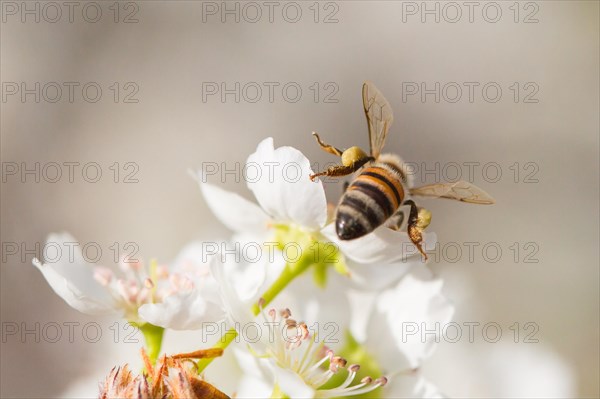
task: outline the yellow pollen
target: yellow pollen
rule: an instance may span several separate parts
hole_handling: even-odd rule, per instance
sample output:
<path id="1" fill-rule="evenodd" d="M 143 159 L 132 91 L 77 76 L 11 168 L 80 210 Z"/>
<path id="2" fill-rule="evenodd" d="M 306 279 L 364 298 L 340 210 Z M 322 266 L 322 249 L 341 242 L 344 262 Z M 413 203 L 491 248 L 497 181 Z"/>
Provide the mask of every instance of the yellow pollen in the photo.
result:
<path id="1" fill-rule="evenodd" d="M 367 155 L 362 149 L 357 146 L 353 146 L 345 150 L 342 154 L 342 164 L 345 166 L 351 166 L 358 161 L 367 157 Z"/>

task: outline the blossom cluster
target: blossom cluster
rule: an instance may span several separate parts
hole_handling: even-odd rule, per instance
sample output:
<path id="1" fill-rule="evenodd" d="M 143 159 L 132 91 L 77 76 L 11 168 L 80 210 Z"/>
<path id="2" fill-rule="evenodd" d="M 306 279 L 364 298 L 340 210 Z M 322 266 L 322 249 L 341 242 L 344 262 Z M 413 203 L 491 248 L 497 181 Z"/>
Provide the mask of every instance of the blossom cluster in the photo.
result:
<path id="1" fill-rule="evenodd" d="M 146 338 L 145 372 L 136 378 L 126 366 L 114 368 L 101 386 L 100 397 L 133 397 L 140 393 L 152 398 L 159 387 L 161 397 L 191 397 L 194 387 L 211 385 L 203 378 L 213 359 L 174 359 L 161 356 L 162 337 L 166 330 L 198 330 L 208 323 L 224 322 L 229 329 L 217 345 L 227 355 L 232 356 L 239 367 L 226 371 L 236 387 L 233 392 L 220 392 L 218 385 L 204 397 L 271 398 L 321 398 L 365 395 L 384 398 L 441 396 L 436 387 L 425 378 L 421 366 L 434 350 L 436 337 L 403 336 L 403 322 L 431 325 L 447 323 L 452 318 L 453 308 L 441 292 L 442 282 L 429 271 L 418 251 L 408 251 L 410 239 L 405 232 L 382 226 L 361 238 L 344 242 L 337 237 L 322 182 L 308 179 L 313 173 L 308 159 L 299 151 L 291 147 L 274 148 L 273 139 L 267 138 L 246 161 L 254 165 L 295 165 L 304 178 L 286 179 L 277 174 L 260 176 L 245 183 L 257 200 L 251 201 L 208 182 L 202 170 L 193 174 L 208 205 L 217 218 L 232 231 L 229 243 L 274 243 L 269 257 L 262 257 L 251 262 L 244 257 L 206 256 L 204 243 L 196 242 L 187 245 L 171 265 L 122 259 L 119 269 L 88 264 L 79 252 L 73 259 L 50 263 L 34 262 L 54 291 L 72 307 L 86 314 L 114 314 L 138 325 Z M 328 340 L 310 327 L 315 323 L 332 323 L 338 333 L 336 340 Z M 241 327 L 250 324 L 259 327 L 254 339 L 233 340 L 241 335 Z M 74 242 L 74 238 L 64 233 L 51 235 L 48 240 L 57 243 Z M 291 244 L 300 249 L 300 255 L 291 260 L 283 250 Z M 435 234 L 427 233 L 424 238 L 425 248 L 435 245 Z"/>

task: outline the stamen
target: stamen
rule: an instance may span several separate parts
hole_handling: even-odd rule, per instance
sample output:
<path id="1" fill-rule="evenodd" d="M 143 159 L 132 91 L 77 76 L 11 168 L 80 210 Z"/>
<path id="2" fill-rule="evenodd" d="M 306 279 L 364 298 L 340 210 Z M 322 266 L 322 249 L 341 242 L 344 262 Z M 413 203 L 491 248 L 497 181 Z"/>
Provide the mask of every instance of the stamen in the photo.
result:
<path id="1" fill-rule="evenodd" d="M 94 269 L 94 279 L 102 285 L 102 286 L 107 287 L 110 283 L 114 277 L 114 273 L 109 269 L 105 267 L 99 266 Z"/>
<path id="2" fill-rule="evenodd" d="M 128 297 L 129 297 L 126 286 L 125 281 L 122 279 L 118 279 L 117 282 L 117 291 L 121 297 L 127 301 L 129 301 Z"/>
<path id="3" fill-rule="evenodd" d="M 315 370 L 319 368 L 325 361 L 330 360 L 333 356 L 333 351 L 329 350 L 328 350 L 325 356 L 322 357 L 321 360 L 316 363 L 307 370 L 307 373 L 311 373 Z"/>
<path id="4" fill-rule="evenodd" d="M 329 369 L 333 372 L 337 372 L 340 368 L 344 368 L 347 363 L 347 361 L 343 358 L 338 356 L 334 356 L 331 362 Z"/>
<path id="5" fill-rule="evenodd" d="M 193 289 L 194 287 L 194 283 L 187 277 L 186 276 L 175 273 L 174 273 L 169 276 L 170 283 L 176 291 L 189 291 Z"/>
<path id="6" fill-rule="evenodd" d="M 348 387 L 353 382 L 355 377 L 356 377 L 356 371 L 361 367 L 357 365 L 353 365 L 348 368 L 349 373 L 345 381 L 339 386 L 335 389 L 343 389 Z"/>
<path id="7" fill-rule="evenodd" d="M 293 319 L 286 319 L 285 322 L 286 326 L 288 329 L 292 328 L 296 328 L 297 324 L 297 322 Z"/>
<path id="8" fill-rule="evenodd" d="M 386 377 L 383 376 L 376 379 L 375 383 L 381 385 L 379 386 L 383 386 L 386 385 L 388 381 Z"/>
<path id="9" fill-rule="evenodd" d="M 347 387 L 340 386 L 336 388 L 325 390 L 318 391 L 317 397 L 330 398 L 342 396 L 351 396 L 360 395 L 366 393 L 371 392 L 387 383 L 387 377 L 382 377 L 378 378 L 375 382 L 375 384 L 371 384 L 373 380 L 369 377 L 363 378 L 361 383 L 353 386 Z"/>
<path id="10" fill-rule="evenodd" d="M 353 364 L 348 367 L 348 369 L 349 371 L 355 373 L 359 371 L 360 367 L 361 366 L 357 364 Z"/>
<path id="11" fill-rule="evenodd" d="M 382 376 L 374 381 L 371 377 L 362 378 L 360 382 L 353 385 L 361 366 L 357 364 L 348 364 L 346 359 L 337 355 L 323 344 L 314 345 L 316 339 L 312 338 L 306 323 L 291 318 L 291 311 L 287 309 L 280 310 L 270 309 L 267 316 L 280 327 L 283 321 L 283 330 L 278 327 L 275 341 L 269 347 L 266 356 L 272 357 L 278 366 L 296 373 L 304 382 L 308 386 L 315 390 L 315 398 L 330 398 L 359 395 L 370 392 L 386 384 L 388 379 Z M 343 368 L 347 369 L 348 373 L 341 383 L 337 383 L 335 387 L 330 389 L 320 389 L 324 384 L 331 382 L 331 378 Z M 263 317 L 268 318 L 262 310 L 263 301 L 259 300 Z M 309 340 L 306 345 L 301 344 Z M 283 331 L 283 335 L 279 335 Z M 324 366 L 328 362 L 328 366 Z"/>
<path id="12" fill-rule="evenodd" d="M 150 297 L 151 293 L 150 289 L 146 288 L 144 288 L 140 290 L 137 296 L 137 304 L 140 305 L 146 302 Z"/>
<path id="13" fill-rule="evenodd" d="M 140 291 L 136 281 L 130 280 L 128 282 L 128 286 L 126 287 L 129 291 L 129 295 L 130 301 L 135 302 L 138 295 L 139 295 Z"/>
<path id="14" fill-rule="evenodd" d="M 262 296 L 258 301 L 258 305 L 259 309 L 265 308 L 263 307 L 266 305 L 266 301 Z"/>
<path id="15" fill-rule="evenodd" d="M 301 322 L 298 326 L 298 327 L 300 330 L 300 336 L 301 340 L 306 340 L 310 338 L 310 333 L 307 326 L 304 322 Z"/>
<path id="16" fill-rule="evenodd" d="M 310 339 L 308 347 L 305 351 L 300 361 L 297 369 L 299 374 L 302 374 L 306 366 L 305 365 L 307 362 L 307 360 L 309 356 L 312 352 L 311 353 L 315 340 Z M 316 353 L 321 352 L 321 349 L 318 349 Z"/>
<path id="17" fill-rule="evenodd" d="M 119 265 L 124 272 L 130 271 L 138 271 L 142 269 L 143 269 L 143 263 L 140 261 L 136 259 L 131 259 L 131 258 L 127 256 L 123 256 Z"/>
<path id="18" fill-rule="evenodd" d="M 158 279 L 165 279 L 169 276 L 169 272 L 168 267 L 164 265 L 161 265 L 157 267 L 156 274 Z"/>

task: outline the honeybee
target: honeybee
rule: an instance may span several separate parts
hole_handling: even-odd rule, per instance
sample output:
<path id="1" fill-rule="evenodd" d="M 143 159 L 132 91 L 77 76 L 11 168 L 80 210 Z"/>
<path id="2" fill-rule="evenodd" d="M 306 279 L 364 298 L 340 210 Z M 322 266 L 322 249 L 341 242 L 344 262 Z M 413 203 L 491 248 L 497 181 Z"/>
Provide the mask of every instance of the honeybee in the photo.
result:
<path id="1" fill-rule="evenodd" d="M 341 150 L 323 142 L 317 133 L 313 132 L 316 141 L 324 151 L 340 157 L 342 164 L 330 167 L 325 171 L 311 175 L 311 181 L 320 176 L 340 177 L 359 172 L 352 182 L 347 186 L 336 209 L 335 226 L 338 237 L 343 240 L 350 240 L 364 236 L 385 223 L 392 229 L 400 229 L 408 211 L 407 226 L 408 236 L 426 260 L 427 256 L 422 247 L 424 229 L 431 223 L 431 213 L 427 209 L 417 206 L 410 196 L 419 196 L 451 199 L 474 204 L 494 204 L 494 199 L 484 191 L 471 183 L 465 181 L 431 184 L 415 188 L 411 187 L 408 169 L 398 155 L 381 153 L 390 127 L 393 121 L 392 108 L 381 92 L 370 82 L 364 82 L 362 90 L 363 105 L 368 125 L 370 153 L 366 154 L 362 149 L 356 146 Z"/>

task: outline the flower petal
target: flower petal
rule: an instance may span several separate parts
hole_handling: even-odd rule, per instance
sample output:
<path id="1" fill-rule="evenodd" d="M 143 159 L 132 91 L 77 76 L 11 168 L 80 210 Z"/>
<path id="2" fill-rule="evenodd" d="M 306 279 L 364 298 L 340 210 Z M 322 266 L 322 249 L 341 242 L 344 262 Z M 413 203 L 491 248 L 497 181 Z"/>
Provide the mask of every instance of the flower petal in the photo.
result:
<path id="1" fill-rule="evenodd" d="M 375 355 L 386 372 L 410 369 L 418 367 L 424 358 L 430 356 L 439 337 L 434 332 L 425 334 L 425 330 L 430 331 L 441 331 L 450 320 L 454 311 L 453 307 L 441 293 L 442 283 L 441 279 L 423 279 L 414 272 L 405 276 L 396 287 L 385 291 L 377 298 L 374 312 L 369 325 L 367 336 L 369 350 L 373 349 Z M 419 273 L 426 274 L 422 269 Z"/>
<path id="2" fill-rule="evenodd" d="M 352 240 L 340 240 L 336 235 L 334 223 L 330 223 L 320 232 L 332 242 L 337 245 L 344 255 L 355 262 L 368 264 L 377 263 L 390 263 L 396 261 L 405 261 L 414 256 L 420 256 L 415 246 L 405 232 L 396 231 L 382 225 L 371 233 L 359 238 Z M 427 251 L 433 249 L 436 241 L 435 233 L 424 233 L 424 247 Z"/>
<path id="3" fill-rule="evenodd" d="M 258 145 L 256 152 L 250 155 L 246 163 L 247 175 L 247 185 L 253 192 L 262 208 L 276 221 L 293 222 L 308 229 L 317 230 L 327 222 L 327 204 L 322 182 L 312 182 L 308 176 L 313 173 L 310 167 L 310 162 L 300 151 L 291 147 L 282 147 L 274 149 L 272 138 L 267 138 Z"/>
<path id="4" fill-rule="evenodd" d="M 264 358 L 260 358 L 253 353 L 247 350 L 246 343 L 242 343 L 244 350 L 241 349 L 235 346 L 232 349 L 234 355 L 238 365 L 244 375 L 253 377 L 267 381 L 267 375 L 272 374 L 265 367 L 268 361 Z"/>
<path id="5" fill-rule="evenodd" d="M 399 261 L 388 263 L 381 263 L 377 262 L 371 263 L 359 263 L 351 261 L 347 262 L 348 267 L 351 271 L 351 279 L 353 283 L 365 290 L 378 291 L 388 287 L 398 281 L 401 277 L 410 272 L 413 267 L 423 267 L 423 263 L 419 257 L 414 256 L 405 261 Z"/>
<path id="6" fill-rule="evenodd" d="M 52 289 L 72 307 L 83 313 L 95 315 L 102 314 L 117 314 L 121 313 L 107 291 L 94 278 L 94 267 L 84 259 L 76 239 L 66 233 L 52 234 L 47 239 L 44 251 L 47 262 L 43 264 L 35 258 L 33 264 L 40 270 Z"/>
<path id="7" fill-rule="evenodd" d="M 299 375 L 290 370 L 279 367 L 275 364 L 274 369 L 274 373 L 276 378 L 276 382 L 279 386 L 280 390 L 288 397 L 291 399 L 304 399 L 313 398 L 315 395 L 315 390 L 306 384 Z"/>
<path id="8" fill-rule="evenodd" d="M 438 389 L 438 388 L 426 380 L 420 375 L 402 375 L 390 378 L 388 383 L 384 388 L 384 393 L 385 397 L 392 398 L 444 398 L 444 396 Z"/>
<path id="9" fill-rule="evenodd" d="M 204 275 L 210 273 L 210 261 L 212 260 L 206 250 L 204 243 L 199 241 L 193 241 L 184 246 L 177 255 L 174 261 L 169 266 L 169 273 L 187 273 L 191 275 L 198 274 Z"/>
<path id="10" fill-rule="evenodd" d="M 190 290 L 182 290 L 163 298 L 162 302 L 145 304 L 138 309 L 139 316 L 144 320 L 158 326 L 178 330 L 193 330 L 202 328 L 202 324 L 206 322 L 216 322 L 224 319 L 225 315 L 218 288 L 218 283 L 210 273 L 210 263 L 216 260 L 212 258 L 208 259 L 204 246 L 201 242 L 192 242 L 183 248 L 169 268 L 171 273 L 175 273 L 186 277 L 194 284 Z"/>
<path id="11" fill-rule="evenodd" d="M 236 391 L 235 397 L 241 399 L 246 399 L 267 398 L 271 397 L 273 390 L 273 385 L 268 383 L 263 379 L 248 375 L 244 375 L 241 379 L 240 383 Z"/>
<path id="12" fill-rule="evenodd" d="M 274 388 L 274 379 L 268 359 L 260 358 L 256 356 L 248 350 L 242 350 L 234 346 L 232 350 L 240 370 L 243 374 L 239 385 L 236 390 L 236 397 L 241 398 L 270 398 Z"/>
<path id="13" fill-rule="evenodd" d="M 236 232 L 258 232 L 267 229 L 269 218 L 259 206 L 249 201 L 236 193 L 226 191 L 212 184 L 206 183 L 201 172 L 196 177 L 203 195 L 209 207 L 218 219 L 226 226 L 230 229 Z"/>
<path id="14" fill-rule="evenodd" d="M 229 322 L 233 325 L 237 324 L 243 326 L 254 322 L 254 317 L 251 311 L 251 302 L 255 297 L 259 287 L 262 286 L 265 276 L 265 264 L 262 262 L 251 264 L 247 264 L 243 262 L 236 262 L 230 258 L 224 258 L 221 256 L 216 256 L 216 261 L 211 263 L 211 272 L 218 284 L 222 303 L 228 317 Z M 254 276 L 251 278 L 247 276 Z"/>
<path id="15" fill-rule="evenodd" d="M 292 312 L 292 317 L 309 323 L 318 334 L 319 340 L 332 349 L 336 349 L 343 340 L 344 333 L 350 326 L 352 319 L 350 304 L 347 292 L 347 278 L 330 270 L 325 288 L 318 287 L 313 283 L 311 273 L 306 273 L 298 277 L 282 292 L 278 296 L 268 308 L 282 309 L 289 308 Z"/>
<path id="16" fill-rule="evenodd" d="M 138 310 L 139 316 L 144 320 L 154 325 L 175 330 L 194 330 L 202 328 L 204 322 L 217 322 L 225 318 L 225 314 L 220 303 L 213 302 L 202 296 L 201 289 L 195 289 L 191 292 L 180 293 L 168 296 L 160 303 L 146 304 L 142 305 Z"/>

